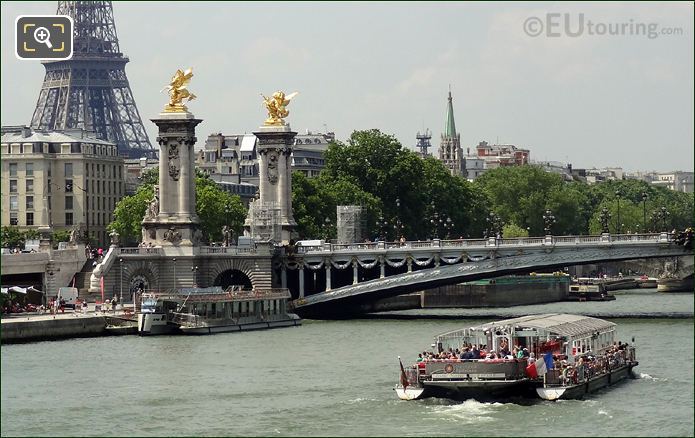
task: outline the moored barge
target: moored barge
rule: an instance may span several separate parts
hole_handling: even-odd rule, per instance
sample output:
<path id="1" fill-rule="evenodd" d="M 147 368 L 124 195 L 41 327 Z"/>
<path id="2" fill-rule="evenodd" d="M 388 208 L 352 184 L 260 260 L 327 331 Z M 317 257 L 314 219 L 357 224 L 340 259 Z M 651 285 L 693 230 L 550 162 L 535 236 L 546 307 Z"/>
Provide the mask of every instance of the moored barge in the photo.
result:
<path id="1" fill-rule="evenodd" d="M 182 289 L 174 293 L 146 293 L 142 295 L 141 309 L 138 315 L 138 333 L 142 335 L 159 334 L 207 334 L 266 329 L 301 325 L 302 319 L 288 309 L 290 294 L 287 289 L 249 290 L 230 288 L 223 290 L 219 287 Z"/>

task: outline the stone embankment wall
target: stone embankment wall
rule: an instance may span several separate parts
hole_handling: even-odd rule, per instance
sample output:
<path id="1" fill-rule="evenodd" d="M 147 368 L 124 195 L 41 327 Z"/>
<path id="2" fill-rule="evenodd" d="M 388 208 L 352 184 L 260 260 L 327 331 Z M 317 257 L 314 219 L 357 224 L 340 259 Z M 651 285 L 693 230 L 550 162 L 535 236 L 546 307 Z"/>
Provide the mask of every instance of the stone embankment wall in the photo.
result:
<path id="1" fill-rule="evenodd" d="M 0 334 L 2 343 L 13 343 L 83 337 L 101 336 L 105 334 L 106 322 L 104 316 L 99 316 L 85 317 L 82 316 L 78 317 L 59 317 L 55 319 L 48 317 L 40 318 L 3 320 Z"/>

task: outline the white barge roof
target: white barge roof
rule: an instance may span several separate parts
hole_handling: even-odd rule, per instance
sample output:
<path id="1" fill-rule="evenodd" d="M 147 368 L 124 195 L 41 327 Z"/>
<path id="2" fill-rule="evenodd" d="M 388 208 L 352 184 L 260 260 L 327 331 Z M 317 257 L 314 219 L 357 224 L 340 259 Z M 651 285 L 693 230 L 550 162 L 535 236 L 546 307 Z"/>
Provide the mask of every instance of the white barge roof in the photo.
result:
<path id="1" fill-rule="evenodd" d="M 476 331 L 483 331 L 499 327 L 510 326 L 541 329 L 562 336 L 566 336 L 575 337 L 579 335 L 590 333 L 601 332 L 613 329 L 617 324 L 602 319 L 580 315 L 566 314 L 538 314 L 491 322 L 470 328 Z M 462 330 L 455 331 L 446 333 L 438 336 L 444 336 L 453 334 Z"/>

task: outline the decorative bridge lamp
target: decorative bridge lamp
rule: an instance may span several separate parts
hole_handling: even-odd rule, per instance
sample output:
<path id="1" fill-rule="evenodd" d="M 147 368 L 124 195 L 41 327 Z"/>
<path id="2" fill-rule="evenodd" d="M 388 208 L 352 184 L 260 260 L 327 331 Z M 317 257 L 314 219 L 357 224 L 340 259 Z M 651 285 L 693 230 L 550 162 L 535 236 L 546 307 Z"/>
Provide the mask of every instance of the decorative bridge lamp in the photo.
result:
<path id="1" fill-rule="evenodd" d="M 611 217 L 611 215 L 608 210 L 608 209 L 604 207 L 601 211 L 600 215 L 599 216 L 599 220 L 601 224 L 602 232 L 602 234 L 607 234 L 611 231 L 609 231 L 609 226 L 608 224 Z"/>
<path id="2" fill-rule="evenodd" d="M 643 226 L 643 232 L 647 233 L 646 218 L 646 201 L 648 197 L 648 196 L 646 192 L 642 192 L 641 197 L 643 205 L 643 223 L 642 228 Z"/>
<path id="3" fill-rule="evenodd" d="M 384 218 L 383 214 L 380 214 L 377 220 L 377 225 L 379 228 L 379 236 L 380 240 L 385 242 L 386 240 L 386 229 L 388 225 L 388 223 Z"/>
<path id="4" fill-rule="evenodd" d="M 544 225 L 544 231 L 546 236 L 551 235 L 551 228 L 556 222 L 556 218 L 552 213 L 551 209 L 547 209 L 543 215 Z"/>
<path id="5" fill-rule="evenodd" d="M 445 239 L 449 240 L 450 239 L 451 231 L 453 230 L 454 224 L 450 217 L 448 215 L 447 218 L 445 222 L 444 223 L 444 229 L 446 233 Z"/>

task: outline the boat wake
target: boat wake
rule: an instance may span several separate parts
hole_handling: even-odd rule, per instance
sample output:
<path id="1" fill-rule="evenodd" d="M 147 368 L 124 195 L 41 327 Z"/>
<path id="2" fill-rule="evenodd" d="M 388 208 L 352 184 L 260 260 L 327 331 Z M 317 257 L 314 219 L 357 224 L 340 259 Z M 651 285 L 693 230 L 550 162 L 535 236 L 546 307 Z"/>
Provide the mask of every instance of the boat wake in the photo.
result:
<path id="1" fill-rule="evenodd" d="M 668 379 L 662 378 L 654 377 L 646 373 L 638 373 L 640 374 L 636 377 L 639 379 L 649 380 L 654 381 L 665 381 Z"/>
<path id="2" fill-rule="evenodd" d="M 485 403 L 470 399 L 462 403 L 449 405 L 432 405 L 431 409 L 434 415 L 439 419 L 469 424 L 496 421 L 492 414 L 506 404 L 497 402 L 493 403 Z"/>
<path id="3" fill-rule="evenodd" d="M 613 418 L 613 416 L 609 414 L 605 411 L 603 410 L 599 410 L 598 413 L 598 415 L 604 415 L 611 419 Z"/>
<path id="4" fill-rule="evenodd" d="M 353 404 L 365 402 L 371 402 L 378 401 L 377 399 L 371 398 L 355 398 L 357 399 L 352 399 L 342 402 L 345 404 Z"/>

